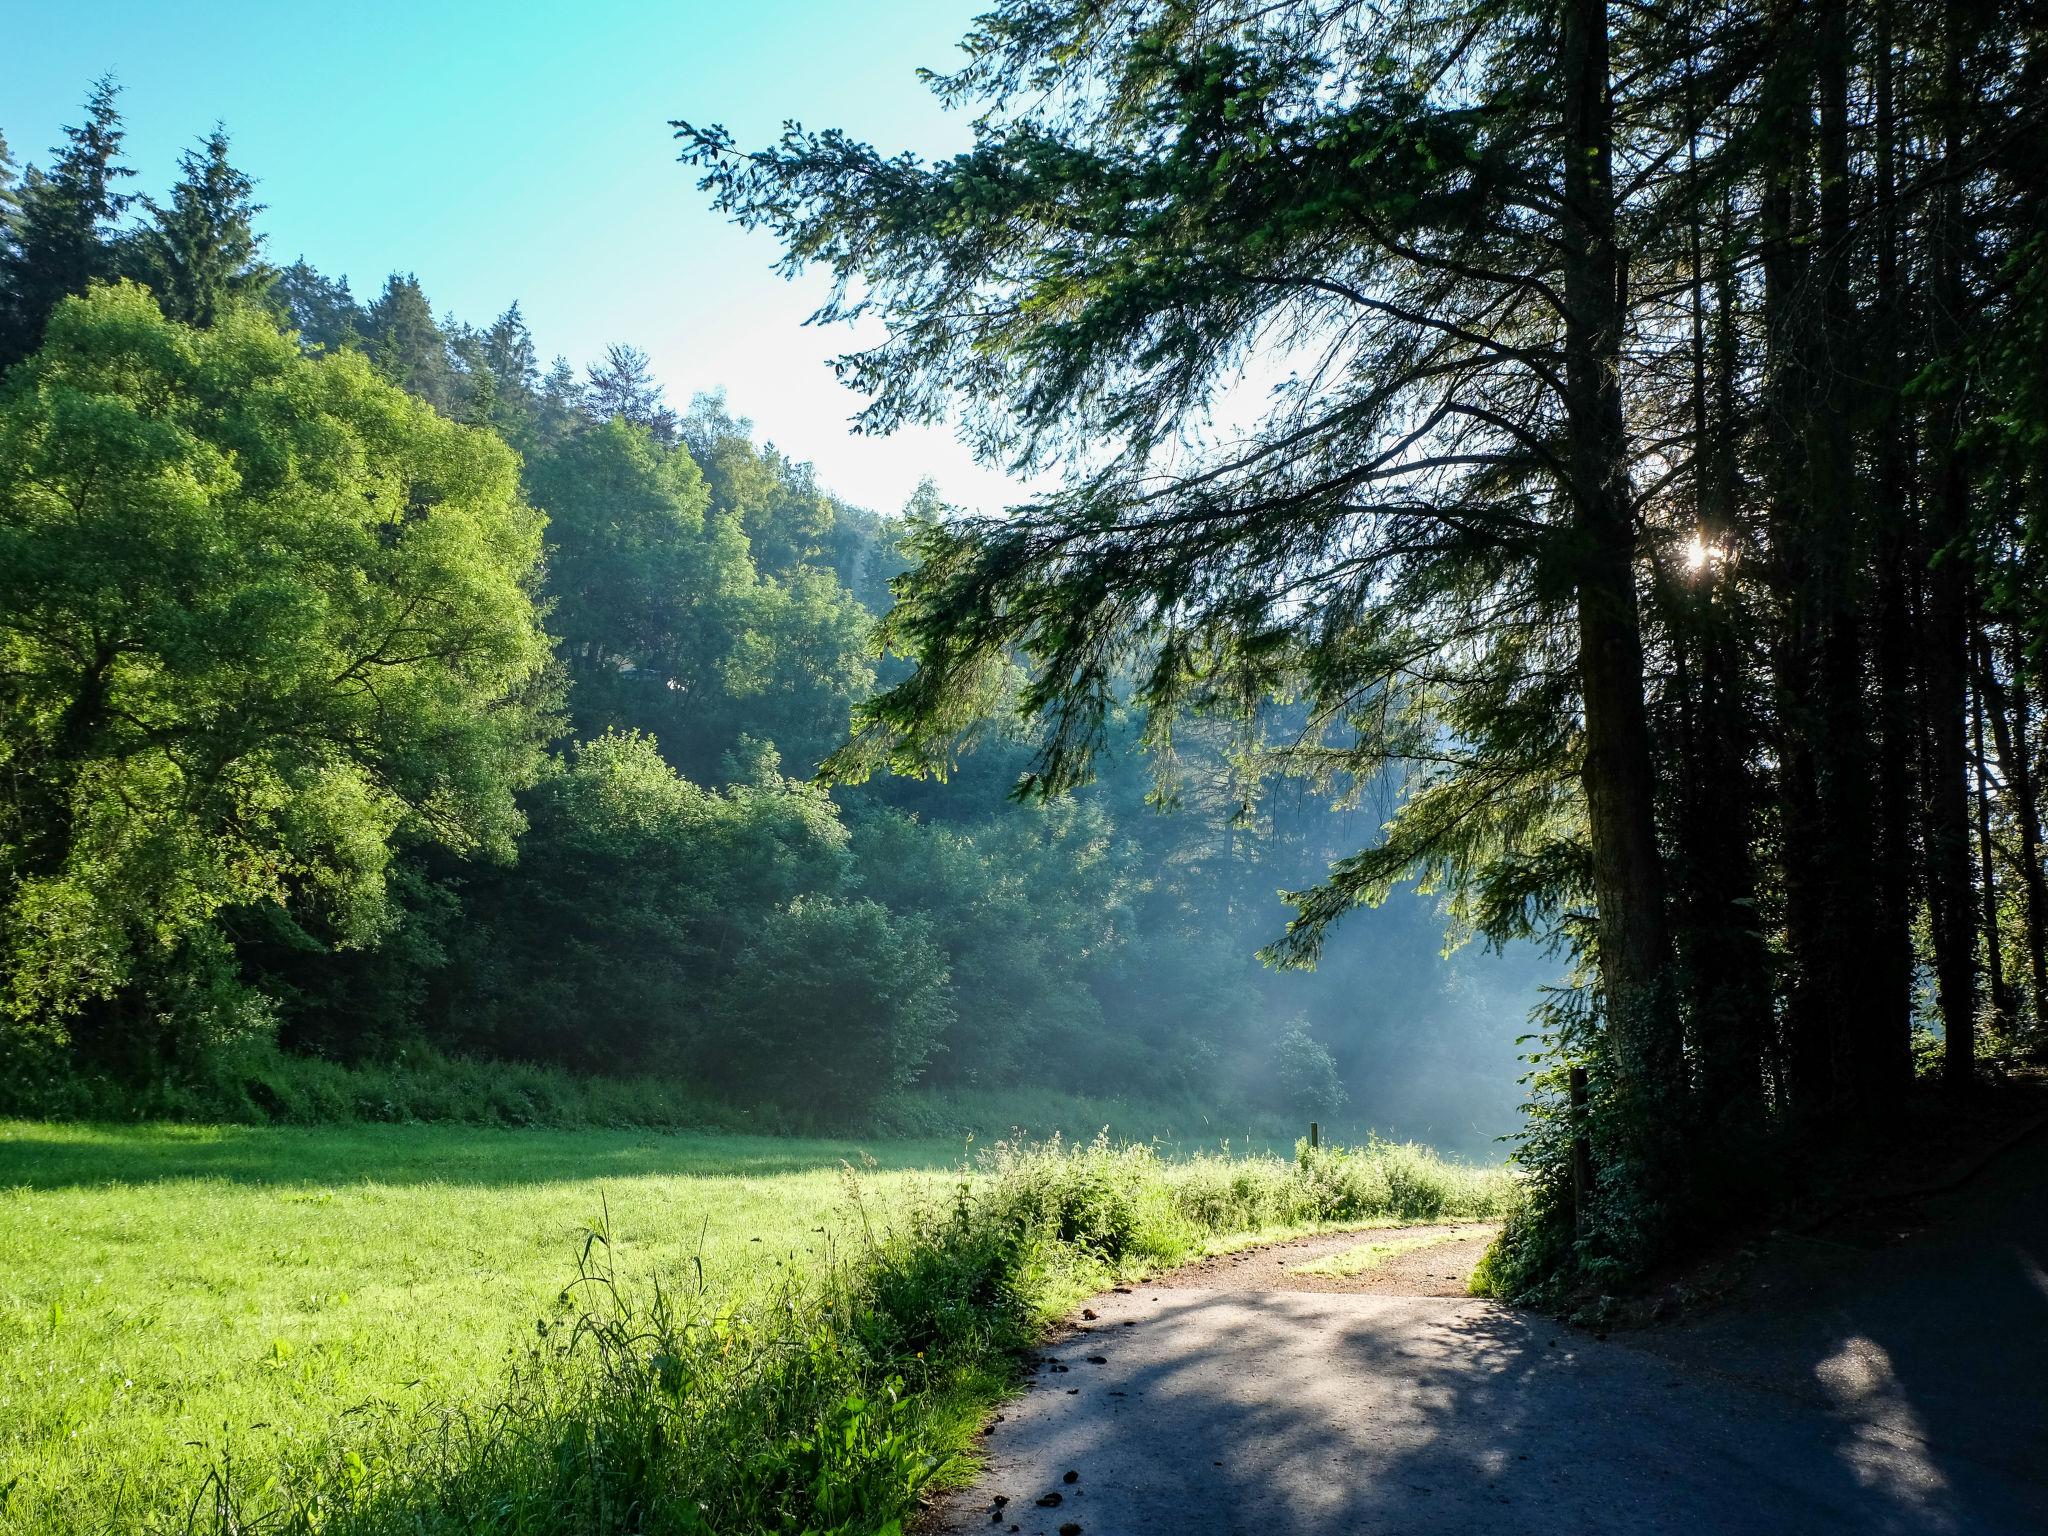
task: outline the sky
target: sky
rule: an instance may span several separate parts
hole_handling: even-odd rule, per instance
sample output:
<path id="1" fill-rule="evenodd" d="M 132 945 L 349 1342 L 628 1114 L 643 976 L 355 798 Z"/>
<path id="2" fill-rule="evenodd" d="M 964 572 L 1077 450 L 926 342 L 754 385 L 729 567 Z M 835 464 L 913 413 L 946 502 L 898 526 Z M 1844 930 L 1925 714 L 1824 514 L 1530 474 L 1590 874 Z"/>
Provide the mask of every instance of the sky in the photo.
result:
<path id="1" fill-rule="evenodd" d="M 888 149 L 948 154 L 969 142 L 965 118 L 943 111 L 914 76 L 918 66 L 950 68 L 978 0 L 671 0 L 605 0 L 544 4 L 521 0 L 361 0 L 348 6 L 242 0 L 111 0 L 91 6 L 0 0 L 0 126 L 18 162 L 43 162 L 100 73 L 119 81 L 134 188 L 159 194 L 175 179 L 177 155 L 220 120 L 229 128 L 237 164 L 257 179 L 269 259 L 283 265 L 300 256 L 370 298 L 392 270 L 416 273 L 437 310 L 483 325 L 517 299 L 544 358 L 563 353 L 580 366 L 617 340 L 645 348 L 676 407 L 700 391 L 724 388 L 731 408 L 851 502 L 897 511 L 927 474 L 952 503 L 991 510 L 1020 494 L 1001 474 L 978 465 L 946 429 L 909 429 L 888 438 L 855 438 L 846 423 L 862 400 L 838 386 L 827 361 L 855 340 L 851 330 L 803 326 L 826 290 L 822 273 L 788 283 L 770 270 L 779 253 L 771 235 L 739 231 L 711 212 L 691 170 L 676 163 L 669 119 L 726 124 L 743 144 L 769 141 L 787 118 L 848 131 Z"/>

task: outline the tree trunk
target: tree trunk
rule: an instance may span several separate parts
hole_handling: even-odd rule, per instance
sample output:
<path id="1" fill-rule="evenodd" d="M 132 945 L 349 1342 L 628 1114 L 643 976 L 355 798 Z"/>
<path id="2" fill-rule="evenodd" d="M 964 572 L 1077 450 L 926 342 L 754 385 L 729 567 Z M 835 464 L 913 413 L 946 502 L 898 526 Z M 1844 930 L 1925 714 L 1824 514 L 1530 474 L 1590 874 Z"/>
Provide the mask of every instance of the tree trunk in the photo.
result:
<path id="1" fill-rule="evenodd" d="M 2025 682 L 2020 644 L 2016 636 L 2012 642 L 2014 679 L 2012 720 L 2014 813 L 2019 822 L 2026 904 L 2026 935 L 2035 1030 L 2048 1029 L 2048 873 L 2044 873 L 2041 828 L 2040 780 L 2033 757 L 2031 708 Z"/>
<path id="2" fill-rule="evenodd" d="M 1759 115 L 1770 146 L 1761 207 L 1766 338 L 1766 479 L 1770 511 L 1771 584 L 1778 614 L 1773 650 L 1786 948 L 1790 971 L 1785 1023 L 1786 1086 L 1793 1109 L 1813 1117 L 1838 1107 L 1837 1040 L 1850 999 L 1843 989 L 1841 840 L 1836 799 L 1841 790 L 1842 590 L 1849 556 L 1844 528 L 1852 473 L 1840 440 L 1842 424 L 1830 347 L 1839 234 L 1814 209 L 1812 100 L 1831 6 L 1823 8 L 1818 28 L 1797 0 L 1777 6 Z M 1836 158 L 1823 144 L 1821 162 Z"/>
<path id="3" fill-rule="evenodd" d="M 1620 380 L 1623 262 L 1615 243 L 1607 0 L 1564 0 L 1561 53 L 1565 135 L 1564 285 L 1567 413 L 1571 486 L 1579 553 L 1576 602 L 1584 718 L 1582 778 L 1588 811 L 1597 915 L 1598 959 L 1622 1107 L 1633 1129 L 1650 1136 L 1668 1132 L 1682 1092 L 1682 1063 L 1673 1010 L 1664 985 L 1669 953 L 1654 810 L 1655 772 L 1643 685 L 1643 656 L 1635 575 L 1635 522 L 1626 464 L 1626 435 Z"/>
<path id="4" fill-rule="evenodd" d="M 1972 763 L 1974 782 L 1982 928 L 1985 950 L 1989 1002 L 1994 1025 L 2001 1027 L 2009 1020 L 2010 1015 L 1998 921 L 1998 896 L 1990 811 L 1989 766 L 1985 748 L 1985 694 L 1981 677 L 1971 691 Z"/>
<path id="5" fill-rule="evenodd" d="M 1978 675 L 2010 811 L 2017 826 L 2022 887 L 2024 895 L 2023 934 L 2027 956 L 2032 1014 L 2037 1027 L 2048 1021 L 2048 947 L 2048 882 L 2042 868 L 2037 779 L 2032 758 L 2031 707 L 2022 669 L 2024 655 L 2017 635 L 2011 641 L 2014 686 L 2009 693 L 1996 675 L 1995 654 L 1988 640 L 1980 647 Z"/>
<path id="6" fill-rule="evenodd" d="M 1933 474 L 1929 514 L 1930 578 L 1922 652 L 1928 760 L 1925 789 L 1929 904 L 1938 988 L 1945 1033 L 1945 1070 L 1951 1082 L 1966 1085 L 1975 1075 L 1975 974 L 1970 847 L 1967 724 L 1969 617 L 1971 609 L 1968 490 L 1962 452 L 1962 390 L 1952 371 L 1941 376 L 1927 409 Z M 1961 173 L 1941 176 L 1935 196 L 1931 293 L 1934 356 L 1953 359 L 1960 347 L 1964 296 L 1962 280 L 1963 215 Z M 1942 157 L 1948 167 L 1961 162 L 1964 29 L 1960 0 L 1948 0 L 1944 27 Z"/>
<path id="7" fill-rule="evenodd" d="M 1673 905 L 1683 930 L 1678 945 L 1688 988 L 1687 1019 L 1702 1106 L 1739 1135 L 1765 1116 L 1763 1061 L 1770 999 L 1767 963 L 1757 912 L 1751 772 L 1755 727 L 1744 702 L 1744 670 L 1728 572 L 1712 559 L 1699 570 L 1677 606 L 1676 639 L 1688 675 L 1682 692 L 1683 736 L 1675 768 L 1679 783 L 1678 855 L 1685 874 L 1672 882 L 1683 895 Z M 1709 327 L 1706 267 L 1696 161 L 1689 143 L 1692 378 L 1691 401 L 1696 536 L 1707 551 L 1729 548 L 1736 516 L 1734 393 L 1738 343 L 1725 201 L 1712 285 L 1714 322 Z M 1688 69 L 1688 134 L 1695 140 L 1699 130 Z"/>
<path id="8" fill-rule="evenodd" d="M 1878 1100 L 1894 1098 L 1911 1082 L 1911 1017 L 1915 960 L 1911 930 L 1915 890 L 1913 763 L 1918 759 L 1913 674 L 1914 637 L 1911 564 L 1917 544 L 1908 493 L 1912 467 L 1911 422 L 1905 403 L 1905 379 L 1899 342 L 1906 320 L 1899 260 L 1901 232 L 1897 194 L 1893 0 L 1884 0 L 1879 9 L 1874 66 L 1876 105 L 1877 289 L 1868 360 L 1879 397 L 1870 415 L 1876 430 L 1873 653 L 1877 702 L 1876 773 L 1875 970 L 1866 1081 Z"/>

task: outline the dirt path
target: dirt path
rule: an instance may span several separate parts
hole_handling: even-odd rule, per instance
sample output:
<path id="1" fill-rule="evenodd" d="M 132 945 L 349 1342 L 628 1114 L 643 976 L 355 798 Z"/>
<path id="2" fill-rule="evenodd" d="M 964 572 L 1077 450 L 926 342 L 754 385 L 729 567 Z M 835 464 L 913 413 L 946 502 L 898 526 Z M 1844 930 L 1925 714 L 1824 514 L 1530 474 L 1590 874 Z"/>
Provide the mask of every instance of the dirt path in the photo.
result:
<path id="1" fill-rule="evenodd" d="M 1204 1260 L 1149 1281 L 1146 1290 L 1282 1291 L 1451 1297 L 1465 1296 L 1470 1274 L 1499 1228 L 1491 1223 L 1465 1222 L 1453 1224 L 1327 1233 Z"/>
<path id="2" fill-rule="evenodd" d="M 1879 1254 L 1837 1242 L 1815 1277 L 1811 1254 L 1790 1255 L 1786 1293 L 1680 1332 L 1604 1339 L 1463 1295 L 1463 1279 L 1487 1238 L 1476 1226 L 1332 1235 L 1218 1259 L 1092 1302 L 1078 1326 L 1042 1351 L 1026 1389 L 990 1429 L 986 1475 L 935 1512 L 937 1529 L 1056 1536 L 1515 1536 L 1879 1533 L 2016 1536 L 2048 1527 L 2048 1136 L 1968 1198 Z M 1403 1243 L 1354 1277 L 1302 1272 L 1370 1244 Z"/>

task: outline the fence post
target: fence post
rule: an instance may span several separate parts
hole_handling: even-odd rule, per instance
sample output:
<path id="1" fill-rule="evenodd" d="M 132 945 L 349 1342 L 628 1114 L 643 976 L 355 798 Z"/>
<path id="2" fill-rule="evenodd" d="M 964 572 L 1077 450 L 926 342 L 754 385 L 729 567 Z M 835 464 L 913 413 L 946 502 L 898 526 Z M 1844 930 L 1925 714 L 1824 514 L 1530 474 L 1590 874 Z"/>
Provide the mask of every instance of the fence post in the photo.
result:
<path id="1" fill-rule="evenodd" d="M 1309 1128 L 1309 1145 L 1312 1150 L 1319 1148 L 1319 1123 L 1312 1121 Z"/>

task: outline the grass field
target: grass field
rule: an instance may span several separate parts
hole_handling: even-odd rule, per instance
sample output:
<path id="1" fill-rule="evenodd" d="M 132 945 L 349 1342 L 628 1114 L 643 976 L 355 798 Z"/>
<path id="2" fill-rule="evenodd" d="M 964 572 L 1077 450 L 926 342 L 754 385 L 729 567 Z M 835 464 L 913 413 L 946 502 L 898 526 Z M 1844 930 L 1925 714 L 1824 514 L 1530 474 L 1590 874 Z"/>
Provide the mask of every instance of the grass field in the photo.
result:
<path id="1" fill-rule="evenodd" d="M 814 1529 L 877 1529 L 953 1454 L 1024 1334 L 1105 1276 L 1309 1225 L 1496 1210 L 1504 1184 L 1401 1147 L 1289 1160 L 1048 1148 L 962 1183 L 963 1144 L 947 1140 L 822 1141 L 712 1134 L 362 1126 L 321 1129 L 174 1126 L 106 1127 L 0 1121 L 0 1532 L 375 1529 L 580 1531 L 593 1478 L 578 1470 L 557 1488 L 558 1450 L 646 1434 L 654 1447 L 633 1497 L 729 1499 L 725 1528 L 752 1528 L 792 1508 Z M 507 1386 L 555 1320 L 584 1314 L 590 1296 L 565 1294 L 591 1230 L 609 1233 L 603 1259 L 629 1287 L 657 1278 L 689 1303 L 657 1350 L 632 1342 L 559 1378 Z M 826 1465 L 800 1426 L 874 1394 L 911 1394 L 886 1424 L 863 1424 L 858 1454 Z M 421 1425 L 505 1426 L 478 1458 L 450 1441 L 415 1455 Z M 756 1473 L 710 1476 L 706 1453 L 676 1451 L 680 1429 L 724 1437 L 719 1463 L 755 1459 Z M 693 1376 L 689 1403 L 662 1408 L 659 1384 L 685 1355 Z M 742 1349 L 701 1332 L 744 1307 L 756 1318 Z M 905 1236 L 884 1253 L 863 1237 L 902 1218 Z M 207 1481 L 231 1465 L 237 1484 L 232 1502 Z M 487 1510 L 516 1495 L 523 1513 L 502 1523 Z M 849 1278 L 829 1295 L 816 1289 L 825 1269 Z"/>
<path id="2" fill-rule="evenodd" d="M 843 1208 L 843 1163 L 871 1155 L 879 1166 L 863 1180 L 883 1208 L 904 1189 L 911 1170 L 957 1165 L 963 1148 L 946 1142 L 827 1142 L 732 1136 L 367 1127 L 323 1130 L 182 1127 L 102 1128 L 0 1122 L 0 1489 L 0 1529 L 64 1530 L 83 1508 L 161 1520 L 193 1490 L 224 1440 L 259 1454 L 267 1442 L 334 1435 L 363 1404 L 443 1405 L 495 1392 L 510 1348 L 554 1311 L 585 1232 L 608 1212 L 614 1250 L 627 1273 L 693 1274 L 701 1258 L 707 1287 L 724 1295 L 774 1276 L 779 1263 L 816 1264 Z"/>

